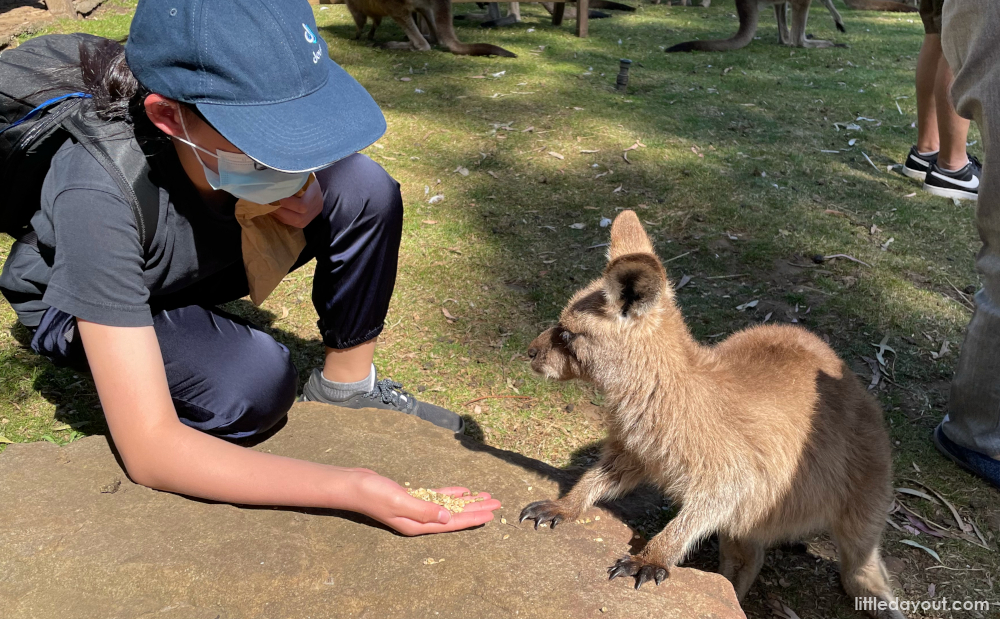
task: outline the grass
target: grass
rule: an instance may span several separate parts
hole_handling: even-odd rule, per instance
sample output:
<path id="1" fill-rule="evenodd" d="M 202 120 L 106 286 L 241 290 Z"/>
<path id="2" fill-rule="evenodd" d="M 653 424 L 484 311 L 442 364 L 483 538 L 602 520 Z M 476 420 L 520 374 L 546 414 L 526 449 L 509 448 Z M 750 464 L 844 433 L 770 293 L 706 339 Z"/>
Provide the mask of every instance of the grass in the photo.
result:
<path id="1" fill-rule="evenodd" d="M 569 24 L 555 29 L 539 5 L 525 5 L 523 23 L 495 31 L 459 25 L 460 39 L 498 44 L 519 54 L 512 60 L 382 51 L 352 40 L 354 25 L 344 6 L 317 8 L 318 23 L 335 59 L 358 79 L 382 106 L 390 129 L 367 153 L 401 182 L 407 211 L 397 287 L 377 356 L 380 372 L 465 415 L 474 438 L 564 467 L 589 463 L 603 432 L 595 408 L 601 397 L 583 384 L 545 382 L 532 375 L 522 352 L 534 336 L 553 323 L 571 293 L 601 271 L 607 232 L 598 221 L 628 207 L 639 212 L 674 280 L 693 278 L 677 295 L 693 332 L 704 342 L 763 320 L 801 323 L 824 336 L 867 381 L 877 344 L 887 335 L 894 382 L 875 389 L 887 412 L 899 486 L 912 476 L 934 487 L 982 530 L 991 549 L 887 529 L 883 549 L 906 597 L 926 599 L 932 583 L 938 598 L 1000 600 L 993 580 L 1000 566 L 995 550 L 1000 528 L 997 493 L 938 457 L 928 438 L 946 406 L 948 384 L 969 314 L 965 289 L 979 288 L 972 261 L 979 246 L 971 206 L 929 196 L 885 166 L 902 160 L 915 138 L 913 76 L 923 30 L 916 15 L 842 11 L 849 33 L 837 33 L 825 10 L 813 10 L 809 32 L 850 45 L 849 49 L 795 50 L 777 46 L 775 24 L 764 18 L 756 40 L 738 52 L 666 55 L 661 48 L 686 39 L 728 36 L 738 27 L 731 2 L 710 9 L 641 5 L 635 13 L 591 22 L 591 37 L 576 39 Z M 13 442 L 48 440 L 61 443 L 106 430 L 91 380 L 37 359 L 23 346 L 26 336 L 9 307 L 2 304 L 0 342 L 0 435 Z M 858 617 L 837 584 L 830 541 L 819 536 L 802 549 L 773 551 L 745 606 L 749 616 L 768 617 L 767 597 L 777 595 L 802 617 Z M 303 377 L 323 358 L 310 299 L 311 272 L 293 272 L 259 309 L 242 300 L 228 308 L 254 320 L 291 349 Z M 93 20 L 57 24 L 51 31 L 80 29 L 120 39 L 128 32 L 127 0 Z M 944 507 L 901 496 L 900 500 L 940 524 L 951 518 Z M 613 90 L 621 57 L 633 59 L 628 92 Z M 937 551 L 951 570 L 937 569 L 929 554 L 899 542 L 911 538 Z M 815 265 L 811 256 L 843 253 L 872 266 L 841 259 Z M 401 39 L 401 29 L 386 21 L 377 40 Z M 694 561 L 714 570 L 710 542 Z M 650 535 L 663 525 L 663 515 L 638 525 Z M 515 395 L 531 399 L 496 398 L 465 404 L 476 397 Z M 932 358 L 946 339 L 952 350 L 940 359 Z M 837 123 L 857 123 L 861 130 L 837 129 Z M 753 309 L 738 311 L 736 306 L 758 299 Z"/>

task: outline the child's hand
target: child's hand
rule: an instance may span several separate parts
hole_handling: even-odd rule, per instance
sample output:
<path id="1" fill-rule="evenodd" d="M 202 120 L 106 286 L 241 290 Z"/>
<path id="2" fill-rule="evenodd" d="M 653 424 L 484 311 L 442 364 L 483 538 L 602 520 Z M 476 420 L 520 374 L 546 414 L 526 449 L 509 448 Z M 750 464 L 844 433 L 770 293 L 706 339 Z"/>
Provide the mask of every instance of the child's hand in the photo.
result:
<path id="1" fill-rule="evenodd" d="M 298 228 L 305 228 L 322 210 L 324 204 L 322 190 L 318 182 L 311 182 L 301 196 L 293 196 L 280 200 L 280 207 L 269 214 L 282 223 Z"/>
<path id="2" fill-rule="evenodd" d="M 356 468 L 357 476 L 355 482 L 360 503 L 356 511 L 363 513 L 387 525 L 404 535 L 410 536 L 454 531 L 481 525 L 493 519 L 493 511 L 501 506 L 500 502 L 494 499 L 487 493 L 480 492 L 476 497 L 483 497 L 482 501 L 467 504 L 463 512 L 453 514 L 443 507 L 433 503 L 414 498 L 400 485 L 371 471 Z M 459 487 L 447 487 L 435 491 L 450 496 L 460 496 L 470 490 Z"/>

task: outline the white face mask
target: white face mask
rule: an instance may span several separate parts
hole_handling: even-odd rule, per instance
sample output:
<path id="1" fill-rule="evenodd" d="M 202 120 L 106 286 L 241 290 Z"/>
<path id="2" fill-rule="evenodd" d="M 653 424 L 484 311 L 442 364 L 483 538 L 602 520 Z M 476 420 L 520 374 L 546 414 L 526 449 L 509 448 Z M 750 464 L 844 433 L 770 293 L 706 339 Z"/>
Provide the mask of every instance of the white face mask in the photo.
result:
<path id="1" fill-rule="evenodd" d="M 206 180 L 213 189 L 225 191 L 236 197 L 260 204 L 268 204 L 292 196 L 306 185 L 310 172 L 288 173 L 272 169 L 258 163 L 244 153 L 232 153 L 219 150 L 213 153 L 191 142 L 184 121 L 184 112 L 180 109 L 180 119 L 185 139 L 174 136 L 178 140 L 194 148 L 196 157 L 203 168 Z M 212 171 L 201 158 L 199 151 L 218 160 L 218 172 Z"/>

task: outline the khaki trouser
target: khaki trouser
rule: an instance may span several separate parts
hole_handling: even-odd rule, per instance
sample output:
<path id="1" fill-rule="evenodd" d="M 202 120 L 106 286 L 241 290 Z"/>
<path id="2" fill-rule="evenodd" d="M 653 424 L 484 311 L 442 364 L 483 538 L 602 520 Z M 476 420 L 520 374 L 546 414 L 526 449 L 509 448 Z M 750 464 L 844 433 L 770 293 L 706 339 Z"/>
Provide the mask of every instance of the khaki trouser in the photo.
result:
<path id="1" fill-rule="evenodd" d="M 969 325 L 952 385 L 948 418 L 943 427 L 944 434 L 957 444 L 990 456 L 1000 456 L 1000 140 L 1000 4 L 999 0 L 948 0 L 944 3 L 941 35 L 943 52 L 955 76 L 952 92 L 957 114 L 976 122 L 981 132 L 984 150 L 984 165 L 975 222 L 983 244 L 975 263 L 983 276 L 984 286 L 975 296 L 977 308 Z"/>

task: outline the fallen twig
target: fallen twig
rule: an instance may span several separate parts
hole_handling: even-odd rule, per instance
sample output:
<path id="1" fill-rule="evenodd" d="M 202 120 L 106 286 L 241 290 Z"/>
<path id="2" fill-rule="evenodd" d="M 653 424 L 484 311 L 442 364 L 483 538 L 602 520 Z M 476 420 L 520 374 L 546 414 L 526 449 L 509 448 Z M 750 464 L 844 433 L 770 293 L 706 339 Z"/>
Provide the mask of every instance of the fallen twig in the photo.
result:
<path id="1" fill-rule="evenodd" d="M 972 302 L 968 300 L 967 295 L 961 290 L 946 276 L 945 277 L 951 287 L 958 293 L 959 297 L 963 303 L 968 309 L 975 310 L 975 306 Z"/>
<path id="2" fill-rule="evenodd" d="M 705 278 L 707 279 L 725 279 L 730 278 L 741 277 L 749 275 L 749 273 L 741 273 L 739 274 L 724 275 L 716 276 L 711 276 Z"/>
<path id="3" fill-rule="evenodd" d="M 693 250 L 686 252 L 664 261 L 662 262 L 665 264 L 686 256 L 694 252 L 696 250 Z"/>
<path id="4" fill-rule="evenodd" d="M 823 262 L 840 258 L 849 260 L 863 265 L 871 268 L 871 265 L 863 261 L 846 254 L 833 254 L 835 255 L 821 256 Z"/>
<path id="5" fill-rule="evenodd" d="M 500 395 L 493 395 L 489 396 L 485 396 L 474 399 L 464 403 L 463 406 L 464 406 L 480 401 L 488 399 L 531 399 L 534 397 L 532 396 Z"/>
<path id="6" fill-rule="evenodd" d="M 925 488 L 941 501 L 949 510 L 960 531 L 968 533 L 969 532 L 973 532 L 971 526 L 966 524 L 959 514 L 955 507 L 937 491 L 925 483 L 911 478 L 904 478 L 904 481 L 915 483 Z"/>

